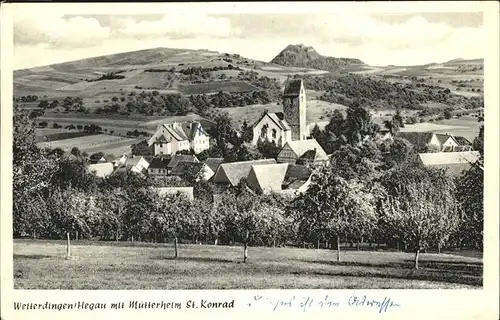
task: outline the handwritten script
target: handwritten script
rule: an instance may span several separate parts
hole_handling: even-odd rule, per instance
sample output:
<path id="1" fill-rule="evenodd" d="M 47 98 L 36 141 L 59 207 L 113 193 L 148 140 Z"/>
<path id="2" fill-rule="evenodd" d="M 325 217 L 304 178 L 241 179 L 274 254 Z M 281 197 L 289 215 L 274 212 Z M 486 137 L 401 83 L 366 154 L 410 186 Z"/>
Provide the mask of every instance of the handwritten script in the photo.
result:
<path id="1" fill-rule="evenodd" d="M 294 295 L 284 298 L 272 298 L 261 295 L 255 295 L 252 301 L 248 303 L 248 307 L 259 306 L 269 306 L 273 311 L 277 311 L 285 309 L 299 309 L 305 312 L 310 309 L 324 309 L 347 308 L 366 308 L 373 309 L 380 314 L 388 312 L 392 308 L 400 307 L 400 305 L 387 296 L 380 299 L 375 299 L 366 295 L 356 296 L 358 295 L 352 295 L 347 298 L 336 299 L 328 295 L 318 297 L 304 296 L 298 296 Z"/>

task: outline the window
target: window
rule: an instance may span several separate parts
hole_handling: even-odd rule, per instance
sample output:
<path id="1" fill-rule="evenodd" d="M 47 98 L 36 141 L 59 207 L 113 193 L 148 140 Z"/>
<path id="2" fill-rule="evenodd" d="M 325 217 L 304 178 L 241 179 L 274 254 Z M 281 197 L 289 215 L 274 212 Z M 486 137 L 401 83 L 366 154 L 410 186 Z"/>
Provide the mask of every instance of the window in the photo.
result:
<path id="1" fill-rule="evenodd" d="M 277 136 L 277 132 L 276 129 L 272 129 L 272 137 L 274 140 Z"/>

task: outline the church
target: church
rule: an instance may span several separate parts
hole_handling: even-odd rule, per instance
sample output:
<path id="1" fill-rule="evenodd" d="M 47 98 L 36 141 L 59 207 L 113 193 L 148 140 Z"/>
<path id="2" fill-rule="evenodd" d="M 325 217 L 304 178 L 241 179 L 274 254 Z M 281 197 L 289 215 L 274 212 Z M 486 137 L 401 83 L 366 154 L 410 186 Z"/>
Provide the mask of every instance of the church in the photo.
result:
<path id="1" fill-rule="evenodd" d="M 288 79 L 285 84 L 282 106 L 283 106 L 283 112 L 266 112 L 256 123 L 253 128 L 253 138 L 252 142 L 255 146 L 259 140 L 263 140 L 274 141 L 278 147 L 282 147 L 288 142 L 302 140 L 306 140 L 309 135 L 306 119 L 306 98 L 305 91 L 302 79 Z"/>

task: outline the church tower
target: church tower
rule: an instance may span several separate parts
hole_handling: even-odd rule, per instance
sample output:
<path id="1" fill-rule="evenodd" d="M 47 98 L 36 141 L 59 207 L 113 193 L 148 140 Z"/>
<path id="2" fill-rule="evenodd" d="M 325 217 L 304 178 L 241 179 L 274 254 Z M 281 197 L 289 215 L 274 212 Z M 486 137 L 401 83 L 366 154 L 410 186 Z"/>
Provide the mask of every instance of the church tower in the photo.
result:
<path id="1" fill-rule="evenodd" d="M 285 86 L 283 97 L 283 108 L 284 118 L 289 125 L 292 133 L 291 139 L 292 141 L 299 140 L 304 140 L 308 137 L 306 118 L 306 97 L 302 79 L 287 79 Z"/>

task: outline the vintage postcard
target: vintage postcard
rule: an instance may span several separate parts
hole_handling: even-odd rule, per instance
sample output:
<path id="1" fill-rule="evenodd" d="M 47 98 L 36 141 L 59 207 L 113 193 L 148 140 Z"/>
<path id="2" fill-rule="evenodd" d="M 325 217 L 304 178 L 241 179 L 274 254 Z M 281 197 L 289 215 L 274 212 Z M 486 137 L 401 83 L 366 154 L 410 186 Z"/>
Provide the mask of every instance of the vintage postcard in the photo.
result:
<path id="1" fill-rule="evenodd" d="M 2 144 L 2 319 L 146 317 L 153 318 L 184 317 L 233 318 L 238 316 L 356 318 L 498 319 L 498 105 L 498 13 L 498 2 L 385 2 L 195 3 L 7 4 L 1 6 Z"/>

